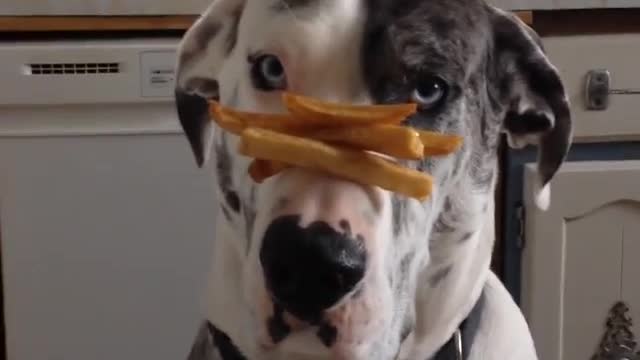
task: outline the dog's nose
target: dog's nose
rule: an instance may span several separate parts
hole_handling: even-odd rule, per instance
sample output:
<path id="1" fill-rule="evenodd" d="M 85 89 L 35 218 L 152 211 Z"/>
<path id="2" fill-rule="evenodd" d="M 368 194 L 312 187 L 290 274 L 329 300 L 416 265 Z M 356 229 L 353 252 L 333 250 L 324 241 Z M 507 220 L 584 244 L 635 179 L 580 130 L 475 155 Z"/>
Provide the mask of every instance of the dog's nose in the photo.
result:
<path id="1" fill-rule="evenodd" d="M 303 229 L 299 224 L 300 218 L 296 216 L 283 216 L 272 222 L 265 233 L 260 253 L 260 258 L 268 288 L 279 305 L 302 320 L 311 321 L 317 320 L 323 311 L 329 308 L 352 291 L 364 277 L 367 259 L 365 250 L 361 240 L 339 232 L 325 222 L 316 222 Z"/>

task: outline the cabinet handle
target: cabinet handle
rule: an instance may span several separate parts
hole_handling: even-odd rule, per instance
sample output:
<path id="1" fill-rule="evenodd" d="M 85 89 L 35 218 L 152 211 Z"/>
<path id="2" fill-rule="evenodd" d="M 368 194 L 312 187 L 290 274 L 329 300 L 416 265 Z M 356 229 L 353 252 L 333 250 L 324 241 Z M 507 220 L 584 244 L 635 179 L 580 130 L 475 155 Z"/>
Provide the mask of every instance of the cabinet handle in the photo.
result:
<path id="1" fill-rule="evenodd" d="M 588 72 L 586 78 L 585 101 L 587 109 L 601 111 L 605 110 L 609 107 L 610 99 L 610 95 L 636 95 L 640 94 L 640 89 L 611 89 L 611 76 L 609 71 L 605 69 L 595 69 Z"/>

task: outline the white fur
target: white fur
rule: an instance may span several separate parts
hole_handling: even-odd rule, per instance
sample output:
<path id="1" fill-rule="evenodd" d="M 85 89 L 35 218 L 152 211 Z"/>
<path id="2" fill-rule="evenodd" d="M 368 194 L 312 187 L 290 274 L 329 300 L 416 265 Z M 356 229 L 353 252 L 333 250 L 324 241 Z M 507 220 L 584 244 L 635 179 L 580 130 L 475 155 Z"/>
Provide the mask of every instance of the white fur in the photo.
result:
<path id="1" fill-rule="evenodd" d="M 205 306 L 207 319 L 228 334 L 249 360 L 301 360 L 324 359 L 349 360 L 390 360 L 401 340 L 389 317 L 398 301 L 384 281 L 398 254 L 420 241 L 425 242 L 416 252 L 424 260 L 413 267 L 408 275 L 417 284 L 415 293 L 399 295 L 409 298 L 416 316 L 416 329 L 401 346 L 400 360 L 419 360 L 429 358 L 447 341 L 475 304 L 484 288 L 488 287 L 489 320 L 483 324 L 469 360 L 513 359 L 536 360 L 525 322 L 509 295 L 489 269 L 494 237 L 493 202 L 486 193 L 456 199 L 469 210 L 464 228 L 437 241 L 447 245 L 430 253 L 426 242 L 435 217 L 442 206 L 445 189 L 436 188 L 431 201 L 426 204 L 410 202 L 410 210 L 430 219 L 424 226 L 424 231 L 416 230 L 399 239 L 392 238 L 390 195 L 380 192 L 380 207 L 375 215 L 377 224 L 372 231 L 370 250 L 374 259 L 368 285 L 376 291 L 371 304 L 371 319 L 378 322 L 376 326 L 362 327 L 360 346 L 349 347 L 342 352 L 331 351 L 321 345 L 311 331 L 296 332 L 277 347 L 267 343 L 264 325 L 263 301 L 267 301 L 258 256 L 261 237 L 271 220 L 270 211 L 282 193 L 303 191 L 309 196 L 325 194 L 322 183 L 302 181 L 303 176 L 293 175 L 268 180 L 259 188 L 253 205 L 259 210 L 249 247 L 242 215 L 230 222 L 222 216 L 218 216 L 212 267 Z M 360 73 L 360 46 L 364 21 L 363 0 L 326 0 L 319 5 L 324 11 L 273 12 L 274 0 L 247 0 L 242 15 L 235 50 L 226 57 L 221 50 L 226 37 L 218 36 L 208 46 L 201 60 L 179 70 L 179 84 L 184 85 L 190 77 L 207 77 L 220 81 L 220 102 L 245 110 L 265 112 L 283 112 L 278 94 L 257 92 L 252 86 L 248 74 L 247 54 L 253 51 L 271 53 L 281 57 L 290 83 L 290 91 L 335 101 L 358 103 L 370 103 Z M 242 4 L 243 0 L 216 0 L 193 28 L 186 35 L 180 51 L 192 49 L 200 24 L 217 21 L 223 25 L 223 34 L 229 31 L 230 14 Z M 246 173 L 249 160 L 234 153 L 232 180 L 244 202 L 252 203 L 250 191 L 252 184 Z M 476 230 L 474 234 L 464 245 L 456 245 L 456 261 L 450 273 L 435 290 L 426 285 L 451 255 L 454 245 L 464 231 Z M 234 151 L 239 143 L 236 137 L 230 137 L 229 150 Z M 370 349 L 378 343 L 383 344 L 373 358 Z M 490 200 L 487 211 L 482 213 L 482 203 Z M 206 135 L 221 141 L 220 133 Z"/>

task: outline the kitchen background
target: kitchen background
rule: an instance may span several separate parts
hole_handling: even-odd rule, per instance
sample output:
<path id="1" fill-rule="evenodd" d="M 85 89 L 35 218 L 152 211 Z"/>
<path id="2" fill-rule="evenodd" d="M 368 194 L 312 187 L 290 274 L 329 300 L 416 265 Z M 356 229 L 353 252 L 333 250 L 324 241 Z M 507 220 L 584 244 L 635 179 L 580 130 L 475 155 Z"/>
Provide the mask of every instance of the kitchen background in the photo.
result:
<path id="1" fill-rule="evenodd" d="M 10 360 L 151 359 L 185 359 L 202 315 L 200 297 L 207 272 L 214 227 L 215 198 L 211 184 L 213 169 L 198 170 L 178 125 L 172 101 L 174 54 L 181 34 L 211 0 L 57 0 L 0 0 L 0 224 L 3 322 L 0 355 Z M 553 207 L 545 214 L 532 207 L 527 189 L 534 150 L 502 152 L 502 181 L 497 192 L 498 239 L 494 267 L 525 312 L 539 347 L 541 360 L 585 360 L 599 350 L 611 310 L 618 301 L 631 309 L 626 316 L 636 318 L 635 333 L 640 333 L 640 281 L 640 237 L 640 118 L 637 111 L 640 83 L 640 0 L 493 0 L 494 4 L 516 12 L 544 36 L 545 47 L 565 79 L 573 106 L 577 140 L 568 162 L 553 183 Z M 610 81 L 613 95 L 589 91 L 586 82 L 593 69 Z"/>

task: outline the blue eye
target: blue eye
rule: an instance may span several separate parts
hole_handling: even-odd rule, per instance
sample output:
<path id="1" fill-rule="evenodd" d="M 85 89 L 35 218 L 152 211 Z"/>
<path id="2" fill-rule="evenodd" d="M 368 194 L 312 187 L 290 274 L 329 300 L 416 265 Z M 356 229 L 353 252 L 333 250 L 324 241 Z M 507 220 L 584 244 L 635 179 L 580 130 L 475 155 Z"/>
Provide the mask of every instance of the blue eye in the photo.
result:
<path id="1" fill-rule="evenodd" d="M 287 88 L 287 79 L 283 65 L 277 57 L 273 55 L 262 55 L 253 60 L 251 70 L 251 77 L 255 88 L 266 91 L 283 90 Z"/>
<path id="2" fill-rule="evenodd" d="M 432 109 L 440 105 L 446 97 L 448 90 L 448 86 L 446 82 L 438 77 L 430 76 L 421 79 L 418 81 L 412 94 L 412 100 L 414 101 L 424 110 Z"/>

